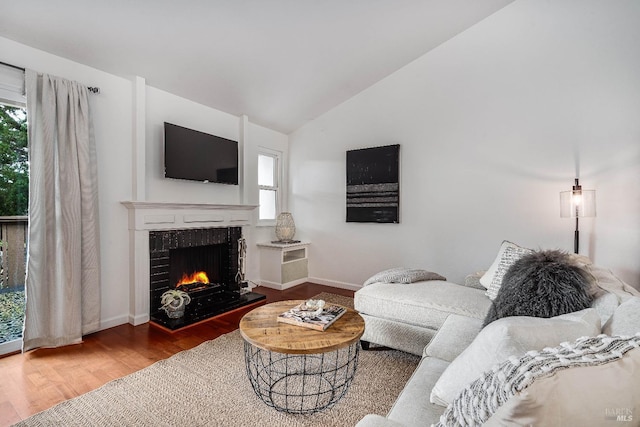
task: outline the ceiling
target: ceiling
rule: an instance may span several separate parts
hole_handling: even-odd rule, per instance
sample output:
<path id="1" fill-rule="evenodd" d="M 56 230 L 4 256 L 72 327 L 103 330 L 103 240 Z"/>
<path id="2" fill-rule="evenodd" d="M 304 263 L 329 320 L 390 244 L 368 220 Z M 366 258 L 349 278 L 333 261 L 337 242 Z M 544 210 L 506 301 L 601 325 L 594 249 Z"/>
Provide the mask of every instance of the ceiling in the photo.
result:
<path id="1" fill-rule="evenodd" d="M 22 0 L 3 3 L 0 15 L 0 36 L 124 77 L 142 76 L 149 85 L 234 115 L 246 114 L 252 122 L 287 134 L 336 106 L 505 6 L 514 0 L 187 0 L 121 0 L 99 1 L 73 0 Z"/>

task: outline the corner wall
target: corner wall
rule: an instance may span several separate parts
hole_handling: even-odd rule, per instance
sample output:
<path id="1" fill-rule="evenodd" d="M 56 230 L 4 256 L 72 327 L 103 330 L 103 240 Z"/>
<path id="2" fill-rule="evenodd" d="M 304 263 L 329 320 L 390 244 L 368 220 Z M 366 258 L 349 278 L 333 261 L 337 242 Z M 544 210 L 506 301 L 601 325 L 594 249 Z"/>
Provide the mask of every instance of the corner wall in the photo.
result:
<path id="1" fill-rule="evenodd" d="M 640 38 L 640 3 L 632 0 L 611 2 L 603 0 L 518 0 L 290 135 L 290 204 L 300 236 L 310 241 L 310 274 L 319 282 L 357 287 L 374 272 L 399 265 L 436 271 L 459 283 L 469 273 L 489 267 L 503 238 L 531 248 L 573 250 L 573 220 L 559 218 L 559 192 L 569 190 L 577 175 L 585 189 L 596 189 L 598 217 L 581 219 L 581 252 L 640 289 L 640 201 L 637 185 L 640 181 L 640 54 L 637 43 Z M 345 222 L 345 150 L 401 143 L 401 224 L 358 224 Z"/>

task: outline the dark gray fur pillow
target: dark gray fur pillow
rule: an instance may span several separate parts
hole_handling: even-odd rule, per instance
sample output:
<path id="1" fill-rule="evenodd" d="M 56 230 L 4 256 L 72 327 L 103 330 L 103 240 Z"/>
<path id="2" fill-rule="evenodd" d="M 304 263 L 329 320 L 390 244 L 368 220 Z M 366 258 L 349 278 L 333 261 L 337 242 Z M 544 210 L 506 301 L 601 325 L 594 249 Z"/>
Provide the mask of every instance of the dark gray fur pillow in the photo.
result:
<path id="1" fill-rule="evenodd" d="M 548 250 L 535 252 L 524 256 L 514 263 L 505 274 L 499 291 L 484 321 L 485 326 L 493 321 L 503 317 L 516 316 L 530 316 L 547 318 L 581 310 L 590 307 L 593 298 L 589 291 L 591 284 L 591 276 L 571 260 L 571 255 L 555 250 Z"/>

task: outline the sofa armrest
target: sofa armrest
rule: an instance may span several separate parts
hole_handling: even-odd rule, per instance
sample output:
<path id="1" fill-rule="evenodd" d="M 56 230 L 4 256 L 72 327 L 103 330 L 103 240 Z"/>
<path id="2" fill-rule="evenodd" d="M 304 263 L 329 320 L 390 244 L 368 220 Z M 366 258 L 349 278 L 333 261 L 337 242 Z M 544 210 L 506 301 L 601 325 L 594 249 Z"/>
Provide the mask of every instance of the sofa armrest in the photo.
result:
<path id="1" fill-rule="evenodd" d="M 455 314 L 451 314 L 447 318 L 436 334 L 425 348 L 423 356 L 435 357 L 445 361 L 451 362 L 466 348 L 467 348 L 478 334 L 482 328 L 483 320 L 479 319 Z"/>
<path id="2" fill-rule="evenodd" d="M 404 425 L 394 421 L 388 419 L 382 416 L 374 414 L 368 414 L 356 424 L 356 427 L 404 427 Z"/>

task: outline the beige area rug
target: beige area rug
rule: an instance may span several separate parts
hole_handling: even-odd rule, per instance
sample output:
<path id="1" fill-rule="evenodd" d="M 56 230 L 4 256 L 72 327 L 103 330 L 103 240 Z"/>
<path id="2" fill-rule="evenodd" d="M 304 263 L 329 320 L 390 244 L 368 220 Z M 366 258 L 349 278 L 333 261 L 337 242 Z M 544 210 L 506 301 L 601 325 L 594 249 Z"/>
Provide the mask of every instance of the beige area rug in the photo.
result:
<path id="1" fill-rule="evenodd" d="M 346 395 L 334 407 L 312 415 L 293 415 L 279 412 L 265 405 L 255 394 L 247 377 L 244 361 L 243 340 L 237 330 L 163 360 L 139 371 L 106 384 L 98 389 L 62 403 L 16 424 L 20 426 L 249 426 L 353 426 L 367 413 L 386 414 L 416 367 L 419 360 L 416 356 L 397 351 L 378 348 L 370 351 L 361 351 L 355 378 Z M 352 298 L 323 293 L 317 296 L 328 301 L 352 307 Z"/>

